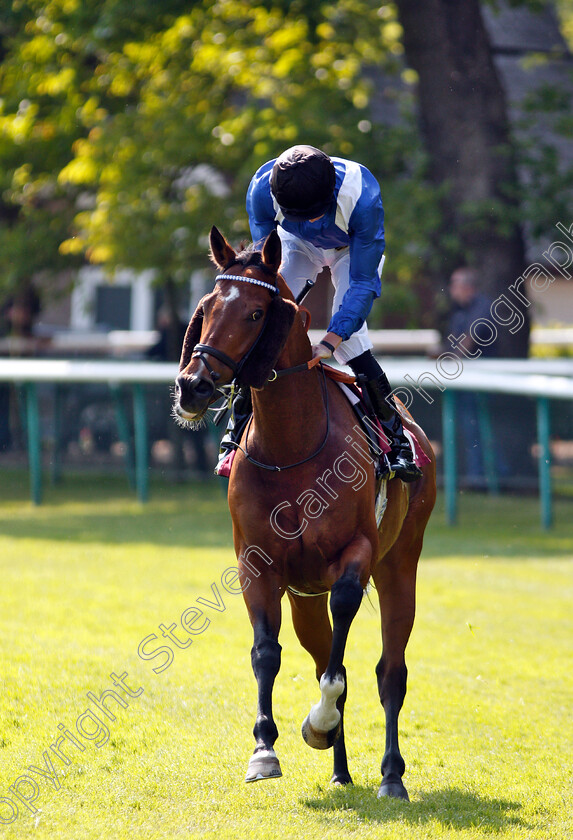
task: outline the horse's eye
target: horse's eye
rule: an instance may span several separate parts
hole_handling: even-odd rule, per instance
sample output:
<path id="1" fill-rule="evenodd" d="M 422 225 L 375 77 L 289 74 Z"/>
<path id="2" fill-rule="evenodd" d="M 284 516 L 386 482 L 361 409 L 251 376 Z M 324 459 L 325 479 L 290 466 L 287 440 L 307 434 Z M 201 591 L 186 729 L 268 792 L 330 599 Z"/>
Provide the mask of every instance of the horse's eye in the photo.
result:
<path id="1" fill-rule="evenodd" d="M 257 321 L 261 319 L 262 318 L 264 313 L 262 309 L 257 309 L 252 313 L 251 317 L 253 321 Z"/>

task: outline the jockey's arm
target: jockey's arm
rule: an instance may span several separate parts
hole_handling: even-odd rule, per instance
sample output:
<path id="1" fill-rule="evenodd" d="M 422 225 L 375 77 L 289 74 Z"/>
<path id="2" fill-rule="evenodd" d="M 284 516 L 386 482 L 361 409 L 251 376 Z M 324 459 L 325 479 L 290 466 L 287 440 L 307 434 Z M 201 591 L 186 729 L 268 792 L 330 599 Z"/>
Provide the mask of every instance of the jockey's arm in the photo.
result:
<path id="1" fill-rule="evenodd" d="M 246 205 L 252 240 L 256 246 L 262 244 L 271 231 L 276 229 L 277 225 L 275 217 L 275 211 L 267 179 L 265 179 L 265 172 L 270 164 L 266 164 L 256 172 L 251 181 L 247 192 Z"/>
<path id="2" fill-rule="evenodd" d="M 353 211 L 349 221 L 349 235 L 350 267 L 349 286 L 343 297 L 340 308 L 331 319 L 328 330 L 346 340 L 362 326 L 369 314 L 375 299 L 380 295 L 381 285 L 379 270 L 385 247 L 384 228 L 384 212 L 378 183 L 368 170 L 363 170 L 363 186 L 362 193 Z"/>

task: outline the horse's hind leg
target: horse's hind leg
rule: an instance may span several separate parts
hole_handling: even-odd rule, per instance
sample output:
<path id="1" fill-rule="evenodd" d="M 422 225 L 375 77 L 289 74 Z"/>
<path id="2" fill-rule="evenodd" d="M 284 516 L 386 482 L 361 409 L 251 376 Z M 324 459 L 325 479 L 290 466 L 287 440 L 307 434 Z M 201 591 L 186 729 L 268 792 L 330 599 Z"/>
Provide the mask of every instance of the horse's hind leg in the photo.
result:
<path id="1" fill-rule="evenodd" d="M 415 611 L 416 570 L 422 542 L 421 536 L 405 546 L 400 538 L 378 564 L 373 575 L 380 602 L 382 621 L 383 653 L 376 670 L 380 700 L 385 711 L 386 725 L 385 750 L 381 765 L 382 781 L 378 793 L 378 797 L 387 796 L 409 800 L 408 794 L 402 780 L 405 769 L 405 763 L 400 752 L 398 736 L 398 720 L 406 692 L 407 672 L 405 661 L 405 649 L 413 626 Z"/>
<path id="2" fill-rule="evenodd" d="M 332 631 L 327 606 L 327 594 L 310 597 L 302 597 L 288 591 L 291 604 L 294 629 L 301 644 L 310 654 L 315 662 L 317 679 L 320 683 L 321 675 L 327 670 L 332 644 Z M 328 732 L 315 733 L 315 741 L 310 745 L 321 748 L 333 747 L 333 774 L 330 782 L 338 785 L 352 783 L 348 768 L 344 734 L 344 706 L 347 694 L 346 685 L 346 673 L 343 665 L 340 670 L 344 680 L 344 689 L 336 699 L 336 709 L 340 716 L 338 728 L 333 731 L 330 737 Z M 310 733 L 307 727 L 303 736 L 308 743 Z M 338 732 L 333 744 L 332 737 Z"/>
<path id="3" fill-rule="evenodd" d="M 249 782 L 283 775 L 274 748 L 274 744 L 278 736 L 278 730 L 274 721 L 272 710 L 272 693 L 275 679 L 280 668 L 281 656 L 281 647 L 278 641 L 278 634 L 280 627 L 280 599 L 277 592 L 255 593 L 255 582 L 252 582 L 244 594 L 254 631 L 254 641 L 251 652 L 252 667 L 258 686 L 257 716 L 253 731 L 256 742 L 255 750 L 249 762 L 245 781 Z"/>

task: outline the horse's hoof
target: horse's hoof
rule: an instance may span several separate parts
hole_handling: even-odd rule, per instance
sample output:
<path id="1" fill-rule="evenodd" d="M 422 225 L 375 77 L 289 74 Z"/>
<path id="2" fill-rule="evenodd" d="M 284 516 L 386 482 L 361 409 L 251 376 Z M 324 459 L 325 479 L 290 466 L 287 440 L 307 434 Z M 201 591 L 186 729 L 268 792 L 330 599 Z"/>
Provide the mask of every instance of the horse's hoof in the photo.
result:
<path id="1" fill-rule="evenodd" d="M 245 779 L 246 782 L 251 782 L 269 778 L 281 777 L 282 773 L 279 761 L 274 750 L 259 750 L 252 755 L 249 761 L 247 773 Z"/>
<path id="2" fill-rule="evenodd" d="M 403 800 L 409 802 L 409 796 L 405 787 L 401 780 L 387 781 L 383 780 L 380 786 L 377 794 L 377 798 L 389 797 Z"/>
<path id="3" fill-rule="evenodd" d="M 349 773 L 341 773 L 337 774 L 334 774 L 331 779 L 331 784 L 334 786 L 339 787 L 351 784 L 353 784 L 352 780 Z"/>
<path id="4" fill-rule="evenodd" d="M 341 728 L 340 720 L 336 727 L 328 731 L 323 732 L 313 727 L 310 721 L 310 713 L 303 722 L 301 729 L 302 736 L 305 742 L 311 747 L 315 749 L 323 750 L 331 748 L 339 735 Z"/>

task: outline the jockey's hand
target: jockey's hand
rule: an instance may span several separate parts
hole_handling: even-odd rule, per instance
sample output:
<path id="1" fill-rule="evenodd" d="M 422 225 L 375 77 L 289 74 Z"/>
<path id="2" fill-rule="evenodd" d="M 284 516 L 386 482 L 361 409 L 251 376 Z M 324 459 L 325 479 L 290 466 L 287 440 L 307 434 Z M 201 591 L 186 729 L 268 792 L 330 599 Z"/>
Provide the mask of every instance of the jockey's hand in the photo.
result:
<path id="1" fill-rule="evenodd" d="M 319 343 L 312 346 L 312 361 L 315 363 L 328 359 L 332 356 L 332 351 L 323 344 Z"/>
<path id="2" fill-rule="evenodd" d="M 342 341 L 341 337 L 333 333 L 327 333 L 319 343 L 312 346 L 312 359 L 309 366 L 313 367 L 321 361 L 325 360 L 331 357 L 333 353 Z"/>

